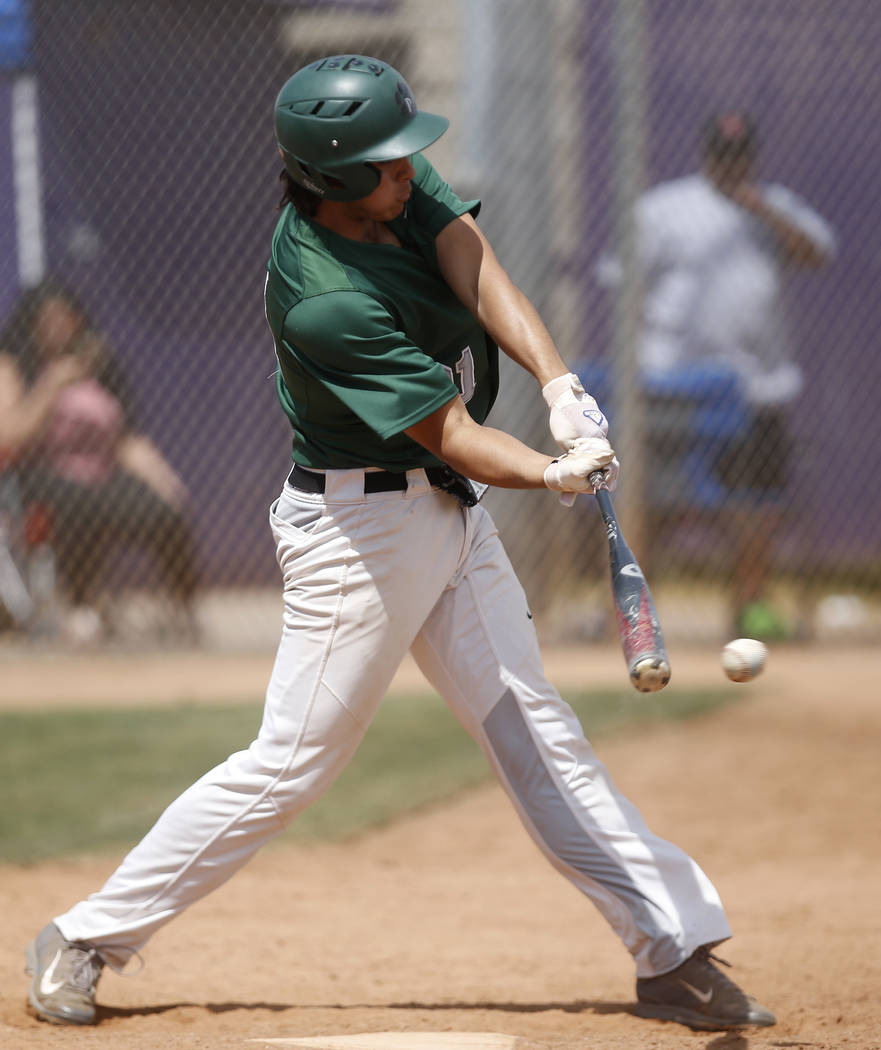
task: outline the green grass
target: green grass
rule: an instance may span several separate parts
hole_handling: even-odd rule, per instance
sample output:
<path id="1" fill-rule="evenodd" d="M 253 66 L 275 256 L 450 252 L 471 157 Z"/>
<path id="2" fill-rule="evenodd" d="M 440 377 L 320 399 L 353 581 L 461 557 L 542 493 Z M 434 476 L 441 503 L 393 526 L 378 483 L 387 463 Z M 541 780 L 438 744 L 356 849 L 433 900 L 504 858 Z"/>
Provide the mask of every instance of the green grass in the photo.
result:
<path id="1" fill-rule="evenodd" d="M 259 704 L 209 707 L 186 705 L 152 708 L 0 713 L 0 862 L 28 863 L 63 854 L 100 851 L 134 844 L 146 832 L 162 809 L 201 774 L 251 742 L 259 726 L 261 712 Z M 332 789 L 296 822 L 287 835 L 303 840 L 340 838 L 385 823 L 403 814 L 447 798 L 487 779 L 489 774 L 481 752 L 435 695 L 387 697 L 356 755 Z M 731 697 L 730 691 L 681 691 L 644 696 L 629 689 L 566 694 L 591 739 L 638 724 L 690 717 L 710 710 Z"/>

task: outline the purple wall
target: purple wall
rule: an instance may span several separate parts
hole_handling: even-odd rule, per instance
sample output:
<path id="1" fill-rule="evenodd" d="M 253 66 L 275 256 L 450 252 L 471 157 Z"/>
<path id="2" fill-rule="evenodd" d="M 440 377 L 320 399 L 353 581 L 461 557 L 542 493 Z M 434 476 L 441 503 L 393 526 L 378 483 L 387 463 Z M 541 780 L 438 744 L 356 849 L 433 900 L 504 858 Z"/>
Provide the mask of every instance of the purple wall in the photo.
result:
<path id="1" fill-rule="evenodd" d="M 192 492 L 207 576 L 215 582 L 275 580 L 276 572 L 265 510 L 280 488 L 289 458 L 289 429 L 275 401 L 272 381 L 275 359 L 262 308 L 262 286 L 279 189 L 271 113 L 276 90 L 289 71 L 277 47 L 279 8 L 258 3 L 222 5 L 209 0 L 146 0 L 130 5 L 111 0 L 66 0 L 63 18 L 54 2 L 35 4 L 36 62 L 41 88 L 46 216 L 49 264 L 78 287 L 125 362 L 144 424 L 188 482 Z"/>
<path id="2" fill-rule="evenodd" d="M 15 297 L 18 278 L 18 271 L 13 187 L 12 150 L 10 123 L 11 108 L 12 74 L 0 72 L 0 149 L 0 317 L 5 316 Z"/>
<path id="3" fill-rule="evenodd" d="M 34 65 L 39 78 L 49 268 L 75 285 L 111 339 L 130 376 L 145 427 L 185 478 L 191 490 L 206 578 L 214 583 L 257 584 L 278 579 L 266 510 L 278 493 L 290 464 L 290 430 L 274 394 L 275 355 L 263 312 L 262 291 L 270 237 L 277 215 L 279 161 L 272 126 L 273 102 L 280 85 L 301 63 L 281 51 L 281 22 L 297 4 L 244 0 L 69 0 L 34 0 Z M 386 9 L 389 0 L 349 0 L 331 5 Z"/>
<path id="4" fill-rule="evenodd" d="M 709 3 L 704 0 L 646 0 L 648 69 L 648 183 L 690 172 L 697 166 L 696 137 L 708 113 L 723 107 L 745 107 L 756 116 L 763 142 L 762 174 L 797 191 L 834 225 L 840 239 L 839 257 L 830 268 L 794 276 L 793 339 L 807 376 L 806 390 L 796 406 L 798 449 L 795 484 L 805 539 L 823 560 L 878 557 L 881 541 L 881 416 L 876 407 L 881 388 L 881 358 L 877 346 L 881 317 L 878 281 L 881 270 L 881 217 L 877 176 L 881 145 L 881 22 L 877 0 L 743 0 Z M 593 0 L 584 7 L 585 196 L 589 216 L 578 264 L 588 289 L 598 248 L 611 240 L 611 149 L 614 138 L 611 17 L 613 0 Z M 607 306 L 586 316 L 587 345 L 608 345 L 610 326 Z M 820 483 L 831 470 L 832 485 Z M 595 289 L 584 297 L 595 304 Z"/>
<path id="5" fill-rule="evenodd" d="M 206 574 L 213 582 L 272 582 L 277 576 L 264 511 L 279 487 L 289 459 L 289 434 L 268 378 L 276 366 L 260 300 L 263 274 L 278 192 L 271 114 L 275 91 L 291 70 L 278 44 L 280 24 L 292 5 L 251 0 L 34 0 L 34 52 L 40 90 L 48 259 L 51 268 L 78 286 L 130 371 L 146 427 L 184 475 L 193 492 Z M 763 130 L 765 173 L 803 194 L 834 224 L 841 238 L 841 257 L 829 271 L 797 278 L 796 341 L 810 381 L 798 407 L 801 453 L 797 466 L 805 513 L 823 553 L 878 552 L 877 523 L 881 506 L 881 418 L 874 408 L 881 390 L 881 357 L 875 348 L 881 313 L 876 287 L 881 237 L 876 171 L 881 143 L 881 27 L 876 0 L 719 0 L 645 0 L 649 19 L 649 174 L 652 182 L 694 169 L 696 131 L 710 109 L 731 103 L 752 108 Z M 584 201 L 588 216 L 577 268 L 584 285 L 586 347 L 609 345 L 609 319 L 592 279 L 596 256 L 611 238 L 613 109 L 610 22 L 614 0 L 583 0 Z M 5 313 L 15 287 L 14 252 L 0 254 L 0 312 Z M 836 511 L 818 483 L 818 439 L 835 471 Z M 11 194 L 0 184 L 0 232 L 5 247 L 12 226 Z M 9 179 L 8 140 L 0 146 L 0 179 Z M 0 107 L 8 108 L 8 81 L 0 77 Z"/>

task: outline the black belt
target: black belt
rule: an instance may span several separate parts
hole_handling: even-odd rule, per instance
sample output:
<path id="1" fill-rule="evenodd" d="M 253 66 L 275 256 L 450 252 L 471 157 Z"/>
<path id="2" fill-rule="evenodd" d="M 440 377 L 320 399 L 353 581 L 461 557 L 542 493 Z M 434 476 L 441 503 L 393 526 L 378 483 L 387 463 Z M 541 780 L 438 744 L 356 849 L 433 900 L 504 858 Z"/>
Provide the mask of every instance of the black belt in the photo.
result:
<path id="1" fill-rule="evenodd" d="M 462 505 L 468 507 L 476 505 L 480 496 L 470 481 L 447 465 L 425 467 L 425 473 L 430 484 L 450 494 Z M 408 486 L 406 472 L 364 471 L 364 494 L 395 491 L 406 491 Z M 288 483 L 298 490 L 316 494 L 324 494 L 326 487 L 326 478 L 324 474 L 310 471 L 295 463 L 288 477 Z"/>
<path id="2" fill-rule="evenodd" d="M 364 494 L 394 491 L 406 491 L 408 485 L 406 472 L 372 471 L 364 471 Z M 298 490 L 316 494 L 324 494 L 326 486 L 326 478 L 324 474 L 310 471 L 296 463 L 288 476 L 288 483 Z M 425 472 L 430 485 L 443 488 L 448 476 L 448 468 L 440 467 L 426 467 Z"/>

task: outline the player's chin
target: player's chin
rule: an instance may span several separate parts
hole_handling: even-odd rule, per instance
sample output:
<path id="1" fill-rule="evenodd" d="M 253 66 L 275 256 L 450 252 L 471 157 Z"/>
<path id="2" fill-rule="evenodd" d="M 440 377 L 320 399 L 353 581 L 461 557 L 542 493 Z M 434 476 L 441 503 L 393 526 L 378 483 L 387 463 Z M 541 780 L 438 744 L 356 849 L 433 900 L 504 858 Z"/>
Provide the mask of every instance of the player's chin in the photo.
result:
<path id="1" fill-rule="evenodd" d="M 375 222 L 386 223 L 390 222 L 400 217 L 404 211 L 407 202 L 397 202 L 386 206 L 378 207 L 371 210 L 370 216 Z"/>

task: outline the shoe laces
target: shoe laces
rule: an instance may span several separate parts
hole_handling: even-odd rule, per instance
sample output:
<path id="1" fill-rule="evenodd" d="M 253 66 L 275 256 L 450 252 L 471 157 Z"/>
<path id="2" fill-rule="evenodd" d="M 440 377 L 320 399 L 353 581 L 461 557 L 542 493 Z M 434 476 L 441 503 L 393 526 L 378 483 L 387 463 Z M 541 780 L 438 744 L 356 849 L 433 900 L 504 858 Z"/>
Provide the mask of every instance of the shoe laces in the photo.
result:
<path id="1" fill-rule="evenodd" d="M 128 956 L 122 964 L 106 960 L 100 953 L 101 949 L 83 944 L 71 943 L 67 950 L 74 955 L 68 972 L 67 981 L 77 989 L 93 992 L 104 966 L 124 977 L 135 977 L 144 967 L 144 961 L 136 949 L 121 945 L 102 945 L 101 948 L 105 950 L 109 949 L 116 953 L 124 953 Z M 132 958 L 137 958 L 139 964 L 136 970 L 129 972 L 124 972 Z"/>
<path id="2" fill-rule="evenodd" d="M 733 964 L 713 953 L 709 947 L 701 946 L 695 952 L 693 957 L 701 962 L 707 969 L 711 970 L 717 981 L 721 982 L 723 986 L 741 996 L 744 994 L 737 984 L 718 968 L 720 964 L 731 970 Z"/>
<path id="3" fill-rule="evenodd" d="M 728 968 L 732 968 L 732 964 L 726 960 L 712 952 L 709 946 L 704 945 L 698 948 L 694 953 L 696 957 L 711 964 L 721 964 Z"/>
<path id="4" fill-rule="evenodd" d="M 69 967 L 64 981 L 77 990 L 89 992 L 93 992 L 103 966 L 103 962 L 95 948 L 74 945 L 69 946 L 66 953 L 69 961 Z"/>

